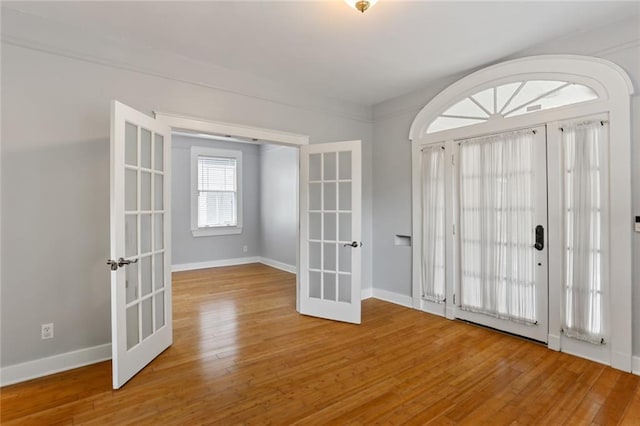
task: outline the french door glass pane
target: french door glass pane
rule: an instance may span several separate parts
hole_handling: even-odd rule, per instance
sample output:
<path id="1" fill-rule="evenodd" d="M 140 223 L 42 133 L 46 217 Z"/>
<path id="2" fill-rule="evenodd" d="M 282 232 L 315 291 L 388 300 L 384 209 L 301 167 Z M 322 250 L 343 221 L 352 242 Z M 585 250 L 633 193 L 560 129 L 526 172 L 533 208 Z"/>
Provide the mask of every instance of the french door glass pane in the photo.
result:
<path id="1" fill-rule="evenodd" d="M 336 152 L 331 152 L 329 153 L 325 153 L 323 158 L 324 162 L 323 166 L 323 180 L 327 181 L 336 179 Z"/>
<path id="2" fill-rule="evenodd" d="M 321 269 L 321 249 L 322 243 L 318 242 L 309 242 L 309 267 L 313 269 Z"/>
<path id="3" fill-rule="evenodd" d="M 154 296 L 155 300 L 155 318 L 156 330 L 162 327 L 165 323 L 164 300 L 164 291 L 158 293 Z"/>
<path id="4" fill-rule="evenodd" d="M 125 123 L 125 163 L 132 166 L 137 166 L 138 151 L 137 140 L 137 126 L 130 123 Z"/>
<path id="5" fill-rule="evenodd" d="M 147 337 L 153 333 L 153 325 L 152 298 L 147 298 L 141 302 L 142 336 L 142 341 Z"/>
<path id="6" fill-rule="evenodd" d="M 151 210 L 151 173 L 146 172 L 142 171 L 140 175 L 141 179 L 141 203 L 140 210 L 147 211 Z"/>
<path id="7" fill-rule="evenodd" d="M 346 211 L 351 210 L 351 182 L 340 182 L 339 185 L 339 210 Z"/>
<path id="8" fill-rule="evenodd" d="M 321 210 L 322 206 L 322 190 L 321 183 L 309 183 L 309 210 L 316 211 Z"/>
<path id="9" fill-rule="evenodd" d="M 323 291 L 324 289 L 323 298 L 325 300 L 337 301 L 336 286 L 336 273 L 329 273 L 325 272 L 323 275 Z"/>
<path id="10" fill-rule="evenodd" d="M 335 241 L 337 235 L 336 230 L 337 226 L 336 221 L 336 213 L 324 213 L 324 240 Z"/>
<path id="11" fill-rule="evenodd" d="M 309 238 L 313 240 L 317 240 L 321 239 L 321 213 L 309 213 Z"/>
<path id="12" fill-rule="evenodd" d="M 164 223 L 163 214 L 154 214 L 154 250 L 159 250 L 163 249 L 164 233 Z"/>
<path id="13" fill-rule="evenodd" d="M 155 134 L 154 151 L 154 169 L 159 171 L 163 171 L 163 160 L 164 162 L 163 147 L 164 145 L 163 136 L 159 134 Z"/>
<path id="14" fill-rule="evenodd" d="M 163 210 L 164 206 L 163 201 L 163 182 L 164 176 L 159 174 L 154 174 L 154 180 L 155 178 L 154 187 L 154 210 Z"/>
<path id="15" fill-rule="evenodd" d="M 311 154 L 309 158 L 309 181 L 318 181 L 322 179 L 322 171 L 321 164 L 322 158 L 321 154 Z"/>
<path id="16" fill-rule="evenodd" d="M 321 298 L 321 291 L 322 293 L 321 284 L 321 272 L 315 271 L 309 271 L 309 296 L 313 298 Z"/>
<path id="17" fill-rule="evenodd" d="M 160 253 L 155 255 L 154 264 L 155 273 L 154 278 L 154 285 L 156 290 L 164 287 L 164 253 Z"/>
<path id="18" fill-rule="evenodd" d="M 351 275 L 343 274 L 339 274 L 338 277 L 339 282 L 338 285 L 339 290 L 338 293 L 338 301 L 350 303 L 351 301 Z"/>
<path id="19" fill-rule="evenodd" d="M 343 180 L 347 180 L 351 179 L 351 152 L 349 151 L 339 152 L 339 179 Z"/>
<path id="20" fill-rule="evenodd" d="M 324 261 L 323 270 L 328 271 L 336 271 L 336 243 L 323 243 L 324 249 Z"/>
<path id="21" fill-rule="evenodd" d="M 138 298 L 138 263 L 131 263 L 126 268 L 126 303 L 129 303 Z"/>
<path id="22" fill-rule="evenodd" d="M 146 129 L 141 128 L 141 134 L 140 155 L 141 159 L 140 166 L 144 168 L 151 169 L 151 154 L 152 150 L 151 143 L 151 132 Z"/>
<path id="23" fill-rule="evenodd" d="M 146 256 L 139 259 L 141 275 L 141 296 L 144 296 L 150 293 L 152 289 L 152 267 L 151 256 Z"/>
<path id="24" fill-rule="evenodd" d="M 125 215 L 125 257 L 129 258 L 138 254 L 137 243 L 137 221 L 138 215 L 135 214 Z"/>
<path id="25" fill-rule="evenodd" d="M 349 246 L 345 247 L 342 243 L 338 245 L 338 259 L 339 271 L 348 273 L 352 272 L 351 263 L 351 259 L 353 248 Z"/>
<path id="26" fill-rule="evenodd" d="M 138 304 L 135 304 L 126 309 L 126 315 L 127 342 L 127 349 L 130 349 L 134 346 L 138 344 L 139 340 L 139 323 L 138 308 Z"/>
<path id="27" fill-rule="evenodd" d="M 137 187 L 137 171 L 128 169 L 126 169 L 125 172 L 125 211 L 137 211 L 137 198 L 138 194 Z"/>
<path id="28" fill-rule="evenodd" d="M 140 214 L 140 237 L 141 253 L 147 253 L 151 252 L 151 239 L 152 233 L 151 214 Z"/>
<path id="29" fill-rule="evenodd" d="M 337 196 L 336 191 L 336 183 L 331 182 L 329 183 L 324 183 L 324 206 L 323 208 L 325 211 L 330 210 L 336 210 L 336 200 Z"/>

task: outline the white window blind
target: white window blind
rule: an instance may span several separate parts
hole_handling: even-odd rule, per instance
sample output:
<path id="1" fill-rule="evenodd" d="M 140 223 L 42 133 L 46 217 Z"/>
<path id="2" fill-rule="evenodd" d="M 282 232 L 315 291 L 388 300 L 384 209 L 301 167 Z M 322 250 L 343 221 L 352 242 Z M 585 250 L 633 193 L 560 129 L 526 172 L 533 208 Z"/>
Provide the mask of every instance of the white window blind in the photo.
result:
<path id="1" fill-rule="evenodd" d="M 439 145 L 422 148 L 422 221 L 423 225 L 422 252 L 422 297 L 427 300 L 442 303 L 445 298 L 445 242 L 444 219 L 445 210 L 444 195 L 445 186 L 444 177 L 444 146 Z"/>
<path id="2" fill-rule="evenodd" d="M 606 159 L 608 130 L 603 121 L 592 121 L 576 125 L 563 127 L 562 136 L 564 155 L 564 201 L 565 223 L 564 242 L 565 254 L 564 258 L 565 278 L 563 329 L 566 335 L 595 343 L 601 343 L 604 336 L 604 299 L 607 286 L 603 279 L 606 259 L 605 253 L 607 236 L 603 210 L 606 206 Z"/>
<path id="3" fill-rule="evenodd" d="M 197 169 L 198 213 L 198 228 L 209 227 L 237 226 L 237 160 L 234 158 L 198 156 Z"/>

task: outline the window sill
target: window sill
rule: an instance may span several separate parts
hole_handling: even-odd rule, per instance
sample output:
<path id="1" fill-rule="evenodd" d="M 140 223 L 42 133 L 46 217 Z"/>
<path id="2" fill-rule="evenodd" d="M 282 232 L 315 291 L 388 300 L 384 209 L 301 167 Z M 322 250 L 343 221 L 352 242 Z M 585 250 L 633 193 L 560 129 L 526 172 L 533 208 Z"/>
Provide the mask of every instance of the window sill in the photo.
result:
<path id="1" fill-rule="evenodd" d="M 221 227 L 201 228 L 193 229 L 191 230 L 193 237 L 201 237 L 212 236 L 227 235 L 238 234 L 242 233 L 242 227 L 234 226 L 230 226 L 228 227 Z"/>

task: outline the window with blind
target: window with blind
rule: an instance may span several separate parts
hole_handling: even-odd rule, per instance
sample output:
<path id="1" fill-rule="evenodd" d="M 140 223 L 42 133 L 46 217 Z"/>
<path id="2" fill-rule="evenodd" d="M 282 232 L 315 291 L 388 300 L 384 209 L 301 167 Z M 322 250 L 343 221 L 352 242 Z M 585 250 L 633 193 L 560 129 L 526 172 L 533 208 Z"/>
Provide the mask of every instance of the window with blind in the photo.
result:
<path id="1" fill-rule="evenodd" d="M 242 157 L 240 151 L 196 147 L 192 147 L 192 231 L 195 236 L 228 234 L 241 232 L 241 165 Z"/>

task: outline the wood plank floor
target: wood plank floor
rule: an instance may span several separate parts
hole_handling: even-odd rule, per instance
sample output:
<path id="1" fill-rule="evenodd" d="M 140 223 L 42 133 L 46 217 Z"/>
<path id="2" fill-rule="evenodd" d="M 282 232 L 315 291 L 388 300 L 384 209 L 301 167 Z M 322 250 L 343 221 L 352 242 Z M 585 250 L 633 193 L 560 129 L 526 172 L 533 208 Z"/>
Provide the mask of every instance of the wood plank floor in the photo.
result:
<path id="1" fill-rule="evenodd" d="M 592 362 L 553 351 L 539 345 L 463 323 L 448 320 L 373 299 L 363 301 L 363 325 L 357 326 L 302 316 L 295 312 L 295 276 L 258 264 L 174 273 L 174 344 L 120 390 L 111 390 L 110 361 L 3 388 L 1 392 L 1 424 L 56 424 L 374 424 L 545 424 L 617 424 L 640 425 L 640 378 Z"/>

